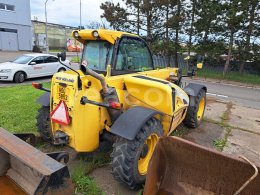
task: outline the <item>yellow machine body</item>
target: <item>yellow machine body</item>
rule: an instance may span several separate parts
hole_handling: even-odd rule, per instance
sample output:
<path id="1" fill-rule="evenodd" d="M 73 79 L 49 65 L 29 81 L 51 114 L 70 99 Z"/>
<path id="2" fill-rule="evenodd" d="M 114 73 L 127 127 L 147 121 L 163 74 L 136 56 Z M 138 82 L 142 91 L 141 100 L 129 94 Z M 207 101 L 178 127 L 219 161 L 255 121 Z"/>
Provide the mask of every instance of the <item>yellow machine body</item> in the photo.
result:
<path id="1" fill-rule="evenodd" d="M 68 71 L 55 74 L 52 79 L 51 110 L 54 110 L 61 99 L 66 103 L 71 121 L 70 125 L 62 125 L 52 122 L 52 130 L 54 135 L 57 130 L 64 131 L 69 137 L 69 145 L 77 151 L 80 152 L 90 152 L 95 150 L 99 145 L 99 135 L 105 130 L 109 131 L 111 121 L 106 108 L 99 106 L 89 104 L 83 105 L 79 103 L 82 96 L 86 96 L 90 100 L 98 102 L 102 102 L 102 98 L 99 92 L 100 92 L 102 88 L 99 81 L 89 75 L 83 75 L 81 71 L 77 71 L 81 74 L 82 86 L 82 90 L 77 90 L 77 74 L 71 71 Z M 126 75 L 112 76 L 104 77 L 108 85 L 116 89 L 120 102 L 125 110 L 126 110 L 134 106 L 141 106 L 157 110 L 163 113 L 162 118 L 161 118 L 165 135 L 170 134 L 182 121 L 185 116 L 185 113 L 189 104 L 189 96 L 178 86 L 166 81 L 167 76 L 176 72 L 176 68 L 167 68 L 165 69 L 155 70 L 131 74 Z M 137 78 L 140 75 L 150 78 L 157 78 L 159 81 L 168 82 L 168 86 L 159 82 Z M 62 87 L 60 83 L 66 84 L 66 88 Z M 185 104 L 182 100 L 185 99 Z"/>

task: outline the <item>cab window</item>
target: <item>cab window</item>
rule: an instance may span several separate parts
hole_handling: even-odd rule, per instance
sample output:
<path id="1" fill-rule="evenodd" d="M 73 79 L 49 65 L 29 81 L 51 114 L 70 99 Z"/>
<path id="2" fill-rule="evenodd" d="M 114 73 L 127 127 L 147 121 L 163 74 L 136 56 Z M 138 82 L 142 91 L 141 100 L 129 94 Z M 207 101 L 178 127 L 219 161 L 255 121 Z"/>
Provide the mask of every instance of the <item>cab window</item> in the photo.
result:
<path id="1" fill-rule="evenodd" d="M 82 57 L 82 61 L 87 61 L 88 67 L 91 69 L 99 71 L 106 71 L 106 65 L 110 63 L 112 55 L 112 46 L 109 42 L 105 41 L 88 41 L 84 49 Z"/>
<path id="2" fill-rule="evenodd" d="M 116 64 L 115 69 L 119 71 L 142 71 L 151 70 L 153 69 L 153 65 L 151 56 L 148 48 L 146 44 L 142 40 L 131 38 L 123 38 L 120 43 L 117 55 L 117 60 Z"/>

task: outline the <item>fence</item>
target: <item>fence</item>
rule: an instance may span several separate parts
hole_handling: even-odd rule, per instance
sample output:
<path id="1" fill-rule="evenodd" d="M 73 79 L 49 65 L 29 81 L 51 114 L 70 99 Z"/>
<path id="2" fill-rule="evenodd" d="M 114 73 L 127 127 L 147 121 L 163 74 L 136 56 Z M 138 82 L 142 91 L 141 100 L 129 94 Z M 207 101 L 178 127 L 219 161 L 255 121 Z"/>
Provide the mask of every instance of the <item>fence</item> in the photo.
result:
<path id="1" fill-rule="evenodd" d="M 177 67 L 175 63 L 175 57 L 173 56 L 170 57 L 170 62 L 168 65 L 168 58 L 165 56 L 157 55 L 153 55 L 153 61 L 155 68 L 163 68 L 168 66 L 173 67 Z M 184 60 L 183 55 L 182 57 L 179 53 L 177 58 L 178 62 L 178 67 L 183 69 L 187 69 L 187 64 Z"/>

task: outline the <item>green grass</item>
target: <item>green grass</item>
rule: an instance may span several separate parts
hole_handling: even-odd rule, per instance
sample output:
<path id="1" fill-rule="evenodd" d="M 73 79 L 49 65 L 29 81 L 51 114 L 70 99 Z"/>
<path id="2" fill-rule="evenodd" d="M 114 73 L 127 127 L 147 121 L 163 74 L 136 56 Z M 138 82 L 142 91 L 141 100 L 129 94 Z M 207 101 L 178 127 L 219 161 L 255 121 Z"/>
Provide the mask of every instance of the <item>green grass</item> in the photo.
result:
<path id="1" fill-rule="evenodd" d="M 222 72 L 212 71 L 214 70 L 201 69 L 203 70 L 198 70 L 198 77 L 209 78 L 224 80 L 236 81 L 246 83 L 256 84 L 260 84 L 260 76 L 258 75 L 249 74 L 245 73 L 242 75 L 237 72 L 229 72 L 224 79 Z"/>
<path id="2" fill-rule="evenodd" d="M 20 86 L 8 87 L 0 87 L 0 107 L 1 105 L 0 113 L 0 126 L 11 132 L 15 133 L 30 132 L 36 132 L 36 121 L 35 116 L 36 118 L 37 111 L 40 105 L 36 103 L 37 98 L 45 92 L 33 88 L 31 85 L 18 85 Z M 50 82 L 43 85 L 48 88 L 50 87 Z"/>
<path id="3" fill-rule="evenodd" d="M 74 63 L 79 63 L 81 59 L 79 58 L 81 57 L 72 57 L 72 59 L 70 61 Z"/>
<path id="4" fill-rule="evenodd" d="M 96 152 L 88 155 L 84 154 L 83 155 L 80 160 L 75 163 L 71 171 L 71 178 L 73 182 L 75 185 L 75 194 L 80 193 L 78 194 L 95 195 L 102 195 L 104 194 L 93 179 L 87 175 L 95 169 L 107 165 L 110 161 L 110 151 L 106 152 L 103 152 L 99 151 L 101 152 Z"/>
<path id="5" fill-rule="evenodd" d="M 218 139 L 213 141 L 213 146 L 220 151 L 224 151 L 223 150 L 226 144 L 227 140 L 223 139 Z"/>
<path id="6" fill-rule="evenodd" d="M 54 53 L 59 53 L 65 50 L 63 49 L 52 49 L 48 51 Z"/>
<path id="7" fill-rule="evenodd" d="M 86 175 L 87 170 L 86 167 L 85 162 L 81 160 L 75 165 L 73 170 L 72 171 L 71 177 L 72 181 L 75 185 L 75 194 L 79 194 L 90 195 L 102 195 L 104 194 L 100 188 L 98 187 L 96 183 L 93 179 Z"/>
<path id="8" fill-rule="evenodd" d="M 182 122 L 171 134 L 171 136 L 183 137 L 189 133 L 190 131 L 190 129 L 184 125 L 183 124 Z"/>

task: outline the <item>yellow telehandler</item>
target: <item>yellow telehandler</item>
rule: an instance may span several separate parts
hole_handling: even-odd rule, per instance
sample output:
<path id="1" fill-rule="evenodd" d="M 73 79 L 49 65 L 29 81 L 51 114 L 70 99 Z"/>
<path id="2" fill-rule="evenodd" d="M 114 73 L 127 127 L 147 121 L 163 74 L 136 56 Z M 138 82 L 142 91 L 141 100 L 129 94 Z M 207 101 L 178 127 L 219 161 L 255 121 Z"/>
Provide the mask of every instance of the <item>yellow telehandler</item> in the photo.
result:
<path id="1" fill-rule="evenodd" d="M 37 83 L 32 83 L 35 88 L 48 91 L 37 100 L 42 106 L 37 117 L 37 124 L 39 132 L 45 140 L 57 145 L 68 145 L 78 152 L 91 152 L 97 149 L 101 140 L 109 140 L 114 142 L 112 156 L 112 172 L 115 178 L 133 189 L 139 189 L 145 181 L 149 162 L 158 139 L 163 136 L 169 136 L 181 122 L 190 127 L 194 128 L 199 126 L 202 120 L 206 103 L 206 86 L 192 83 L 181 89 L 181 78 L 195 75 L 195 71 L 189 71 L 187 75 L 182 75 L 181 69 L 168 67 L 161 69 L 155 69 L 150 49 L 145 41 L 137 35 L 111 30 L 100 29 L 98 30 L 77 30 L 73 32 L 73 37 L 84 45 L 80 66 L 80 70 L 76 71 L 72 69 L 65 72 L 56 73 L 52 78 L 50 90 Z M 66 58 L 66 53 L 58 54 L 61 64 Z"/>

